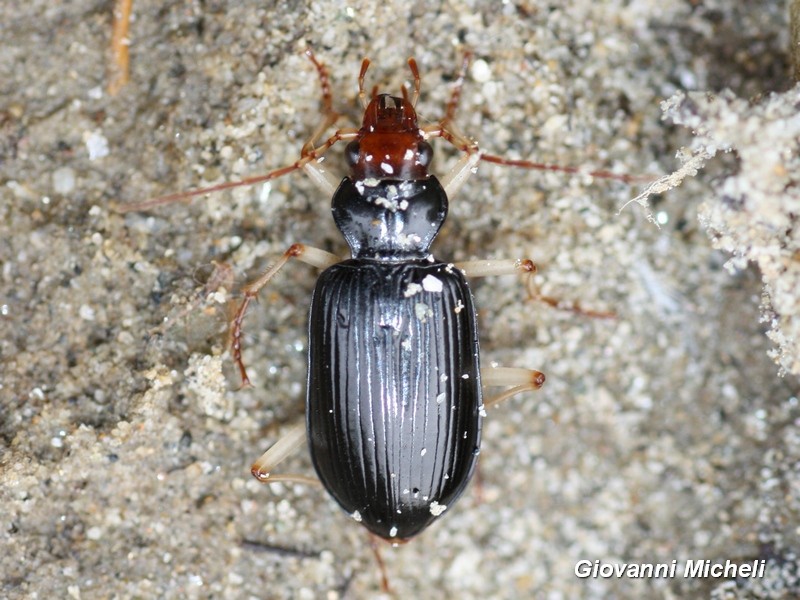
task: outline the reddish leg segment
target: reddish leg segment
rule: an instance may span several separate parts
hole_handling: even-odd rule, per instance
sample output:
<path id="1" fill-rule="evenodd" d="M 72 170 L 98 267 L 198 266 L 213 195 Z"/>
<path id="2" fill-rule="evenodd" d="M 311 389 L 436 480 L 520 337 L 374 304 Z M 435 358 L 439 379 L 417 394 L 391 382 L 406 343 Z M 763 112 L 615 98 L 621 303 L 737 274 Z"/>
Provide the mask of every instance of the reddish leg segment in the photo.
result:
<path id="1" fill-rule="evenodd" d="M 537 390 L 542 386 L 545 380 L 544 374 L 536 370 L 519 368 L 482 368 L 481 373 L 482 384 L 487 387 L 500 386 L 511 386 L 510 388 L 484 401 L 484 407 L 491 407 L 517 394 L 527 391 Z M 536 265 L 529 259 L 519 259 L 517 260 L 491 260 L 469 261 L 455 263 L 456 267 L 460 269 L 469 277 L 475 277 L 521 273 L 529 280 L 536 271 Z"/>
<path id="2" fill-rule="evenodd" d="M 566 301 L 550 296 L 543 295 L 539 290 L 532 277 L 527 282 L 527 288 L 529 299 L 542 302 L 558 310 L 565 310 L 580 315 L 593 318 L 608 319 L 616 318 L 616 313 L 609 311 L 601 311 L 585 308 L 577 301 Z"/>
<path id="3" fill-rule="evenodd" d="M 636 176 L 615 173 L 605 170 L 587 170 L 583 168 L 557 165 L 526 160 L 509 159 L 481 151 L 477 142 L 462 134 L 453 121 L 459 102 L 468 67 L 472 56 L 470 52 L 465 52 L 460 71 L 452 90 L 446 109 L 445 115 L 438 123 L 421 128 L 426 138 L 441 137 L 466 155 L 442 181 L 448 195 L 455 193 L 474 170 L 477 163 L 481 161 L 508 166 L 530 169 L 589 175 L 593 177 L 622 181 L 628 183 L 652 181 L 653 176 Z"/>
<path id="4" fill-rule="evenodd" d="M 341 117 L 333 108 L 333 101 L 327 69 L 316 58 L 311 50 L 306 50 L 306 54 L 317 70 L 322 94 L 321 102 L 323 118 L 303 147 L 300 158 L 292 164 L 274 170 L 267 173 L 231 182 L 226 182 L 208 187 L 156 197 L 140 202 L 125 204 L 115 208 L 121 212 L 141 211 L 176 202 L 184 202 L 201 195 L 247 185 L 263 183 L 301 169 L 305 170 L 324 193 L 331 194 L 338 183 L 323 169 L 314 165 L 325 153 L 331 147 L 340 141 L 354 139 L 358 134 L 358 128 L 341 128 L 319 146 L 314 146 L 329 128 Z"/>
<path id="5" fill-rule="evenodd" d="M 241 354 L 242 325 L 248 306 L 258 293 L 280 270 L 291 258 L 296 258 L 308 264 L 323 269 L 340 262 L 340 258 L 328 252 L 302 244 L 293 244 L 286 251 L 280 259 L 263 273 L 259 278 L 245 286 L 242 290 L 244 298 L 231 325 L 231 345 L 233 358 L 240 371 L 243 387 L 251 386 Z"/>

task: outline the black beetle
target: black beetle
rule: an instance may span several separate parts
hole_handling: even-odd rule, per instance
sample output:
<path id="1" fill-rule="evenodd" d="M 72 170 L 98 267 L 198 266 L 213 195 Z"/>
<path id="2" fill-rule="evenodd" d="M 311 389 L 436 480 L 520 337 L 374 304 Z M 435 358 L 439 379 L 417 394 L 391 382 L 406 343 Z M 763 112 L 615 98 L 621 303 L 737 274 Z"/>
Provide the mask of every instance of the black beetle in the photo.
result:
<path id="1" fill-rule="evenodd" d="M 450 124 L 459 94 L 455 91 L 444 120 L 432 127 L 420 128 L 413 104 L 404 87 L 402 98 L 373 93 L 359 130 L 340 130 L 319 148 L 313 148 L 316 136 L 305 145 L 301 160 L 279 174 L 301 167 L 327 190 L 335 187 L 315 159 L 338 140 L 350 140 L 345 155 L 351 172 L 332 193 L 333 219 L 351 249 L 352 258 L 343 261 L 323 251 L 300 244 L 293 245 L 276 265 L 244 289 L 245 298 L 232 326 L 234 356 L 245 384 L 249 382 L 241 357 L 242 322 L 249 302 L 291 257 L 326 268 L 317 281 L 310 310 L 306 424 L 312 461 L 323 486 L 350 515 L 373 533 L 396 544 L 414 537 L 454 503 L 468 484 L 477 463 L 484 409 L 475 306 L 465 276 L 535 271 L 531 260 L 469 262 L 456 265 L 435 261 L 428 250 L 448 214 L 448 192 L 459 186 L 482 157 L 475 144 L 458 135 Z M 427 138 L 443 137 L 465 151 L 464 157 L 443 184 L 427 172 L 433 153 Z M 541 372 L 522 369 L 488 369 L 491 385 L 517 385 L 495 401 L 544 384 Z M 287 442 L 275 444 L 252 468 L 260 480 L 275 480 L 268 471 L 305 437 L 297 430 Z M 319 131 L 332 121 L 325 68 L 314 61 L 320 71 L 328 117 Z M 413 59 L 409 61 L 415 80 L 414 100 L 419 94 L 419 75 Z M 360 96 L 364 99 L 363 78 L 369 63 L 365 59 L 359 79 Z"/>
<path id="2" fill-rule="evenodd" d="M 243 289 L 244 298 L 231 325 L 232 353 L 245 386 L 250 384 L 241 355 L 242 324 L 250 302 L 291 257 L 324 269 L 315 288 L 309 319 L 309 361 L 305 427 L 295 427 L 253 464 L 252 474 L 262 481 L 316 481 L 302 476 L 269 474 L 274 467 L 308 438 L 312 459 L 321 483 L 348 513 L 375 534 L 395 544 L 414 537 L 454 504 L 467 485 L 476 466 L 484 408 L 521 392 L 541 388 L 545 375 L 535 370 L 512 368 L 480 369 L 475 307 L 466 277 L 536 272 L 532 260 L 469 261 L 452 264 L 435 261 L 428 250 L 447 216 L 448 200 L 482 161 L 517 167 L 574 173 L 584 170 L 486 154 L 457 130 L 453 121 L 470 56 L 467 52 L 442 120 L 420 128 L 414 107 L 420 91 L 420 76 L 414 59 L 408 61 L 415 83 L 411 99 L 403 86 L 402 98 L 374 92 L 368 104 L 363 84 L 369 61 L 364 58 L 359 77 L 359 95 L 365 110 L 362 127 L 339 129 L 318 147 L 314 145 L 341 116 L 333 110 L 327 71 L 309 50 L 305 52 L 317 69 L 322 89 L 323 119 L 295 163 L 255 177 L 161 197 L 121 207 L 124 212 L 142 210 L 233 187 L 264 182 L 301 169 L 330 197 L 334 220 L 351 249 L 351 258 L 343 261 L 335 255 L 301 244 L 293 244 L 278 262 Z M 433 153 L 427 139 L 442 137 L 464 154 L 441 182 L 427 172 Z M 350 175 L 339 182 L 321 165 L 324 152 L 344 139 Z M 631 182 L 641 178 L 607 171 L 585 171 L 590 176 Z M 484 402 L 482 386 L 512 386 Z M 566 308 L 590 316 L 608 317 L 613 314 L 584 310 L 576 303 Z M 531 296 L 555 307 L 562 303 L 528 288 Z"/>

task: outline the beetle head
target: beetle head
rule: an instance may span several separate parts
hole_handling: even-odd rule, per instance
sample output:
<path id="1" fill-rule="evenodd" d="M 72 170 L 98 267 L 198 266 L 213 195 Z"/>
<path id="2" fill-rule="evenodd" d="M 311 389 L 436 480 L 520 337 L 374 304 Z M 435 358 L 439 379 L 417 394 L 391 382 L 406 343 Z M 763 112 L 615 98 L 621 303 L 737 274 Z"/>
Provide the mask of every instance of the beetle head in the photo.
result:
<path id="1" fill-rule="evenodd" d="M 365 109 L 362 126 L 356 139 L 348 144 L 346 150 L 346 158 L 355 181 L 367 179 L 417 180 L 428 178 L 427 168 L 432 158 L 432 148 L 425 140 L 419 127 L 416 112 L 404 89 L 404 98 L 383 94 L 375 95 Z"/>

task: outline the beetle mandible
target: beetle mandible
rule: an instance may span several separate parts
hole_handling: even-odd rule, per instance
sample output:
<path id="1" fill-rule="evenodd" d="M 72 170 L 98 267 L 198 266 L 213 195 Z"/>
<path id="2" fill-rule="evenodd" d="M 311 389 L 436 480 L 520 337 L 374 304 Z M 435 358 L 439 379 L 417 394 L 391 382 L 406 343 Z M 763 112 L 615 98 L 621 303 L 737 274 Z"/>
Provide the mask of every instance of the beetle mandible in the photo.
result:
<path id="1" fill-rule="evenodd" d="M 244 385 L 250 384 L 242 357 L 243 319 L 253 298 L 292 257 L 323 270 L 316 284 L 309 314 L 306 421 L 272 446 L 251 468 L 260 481 L 298 480 L 297 476 L 269 474 L 273 468 L 307 439 L 314 467 L 321 483 L 344 510 L 374 534 L 396 544 L 415 537 L 455 503 L 474 473 L 480 448 L 481 421 L 485 408 L 516 394 L 542 387 L 544 376 L 540 371 L 516 368 L 481 368 L 475 306 L 466 277 L 536 272 L 531 259 L 448 262 L 435 261 L 429 250 L 447 215 L 448 200 L 482 161 L 534 169 L 575 172 L 579 169 L 489 155 L 457 130 L 453 122 L 470 56 L 466 53 L 442 120 L 421 128 L 414 108 L 420 92 L 420 75 L 414 58 L 407 61 L 414 79 L 413 97 L 403 85 L 401 97 L 377 93 L 376 87 L 367 103 L 364 81 L 370 60 L 363 61 L 358 80 L 359 95 L 364 111 L 361 128 L 341 128 L 319 146 L 315 145 L 340 116 L 333 110 L 327 69 L 307 50 L 320 78 L 324 118 L 302 150 L 299 161 L 263 175 L 125 206 L 124 211 L 141 210 L 236 186 L 264 182 L 301 169 L 332 199 L 332 216 L 352 252 L 348 260 L 303 244 L 293 244 L 274 265 L 243 289 L 244 298 L 231 325 L 231 349 Z M 427 170 L 434 154 L 428 139 L 442 137 L 464 154 L 441 182 Z M 345 155 L 350 173 L 339 182 L 320 164 L 324 153 L 339 141 L 347 141 Z M 482 386 L 508 386 L 506 390 L 484 401 Z M 594 170 L 590 175 L 629 181 L 635 177 Z"/>

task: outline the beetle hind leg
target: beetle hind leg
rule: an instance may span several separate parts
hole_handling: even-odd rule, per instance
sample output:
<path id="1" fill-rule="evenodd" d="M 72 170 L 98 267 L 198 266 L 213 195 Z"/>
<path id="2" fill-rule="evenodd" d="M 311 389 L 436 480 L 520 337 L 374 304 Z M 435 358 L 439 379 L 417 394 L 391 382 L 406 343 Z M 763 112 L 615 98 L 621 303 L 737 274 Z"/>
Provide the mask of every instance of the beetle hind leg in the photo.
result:
<path id="1" fill-rule="evenodd" d="M 484 407 L 490 408 L 509 398 L 523 392 L 538 390 L 545 383 L 545 374 L 532 369 L 516 368 L 483 368 L 481 372 L 481 379 L 483 384 L 488 387 L 497 386 L 511 386 L 510 388 L 485 400 Z"/>
<path id="2" fill-rule="evenodd" d="M 251 467 L 251 474 L 262 483 L 290 482 L 316 485 L 320 485 L 320 481 L 315 478 L 293 474 L 274 475 L 270 472 L 280 463 L 299 449 L 306 442 L 305 422 L 294 426 L 262 455 Z"/>

